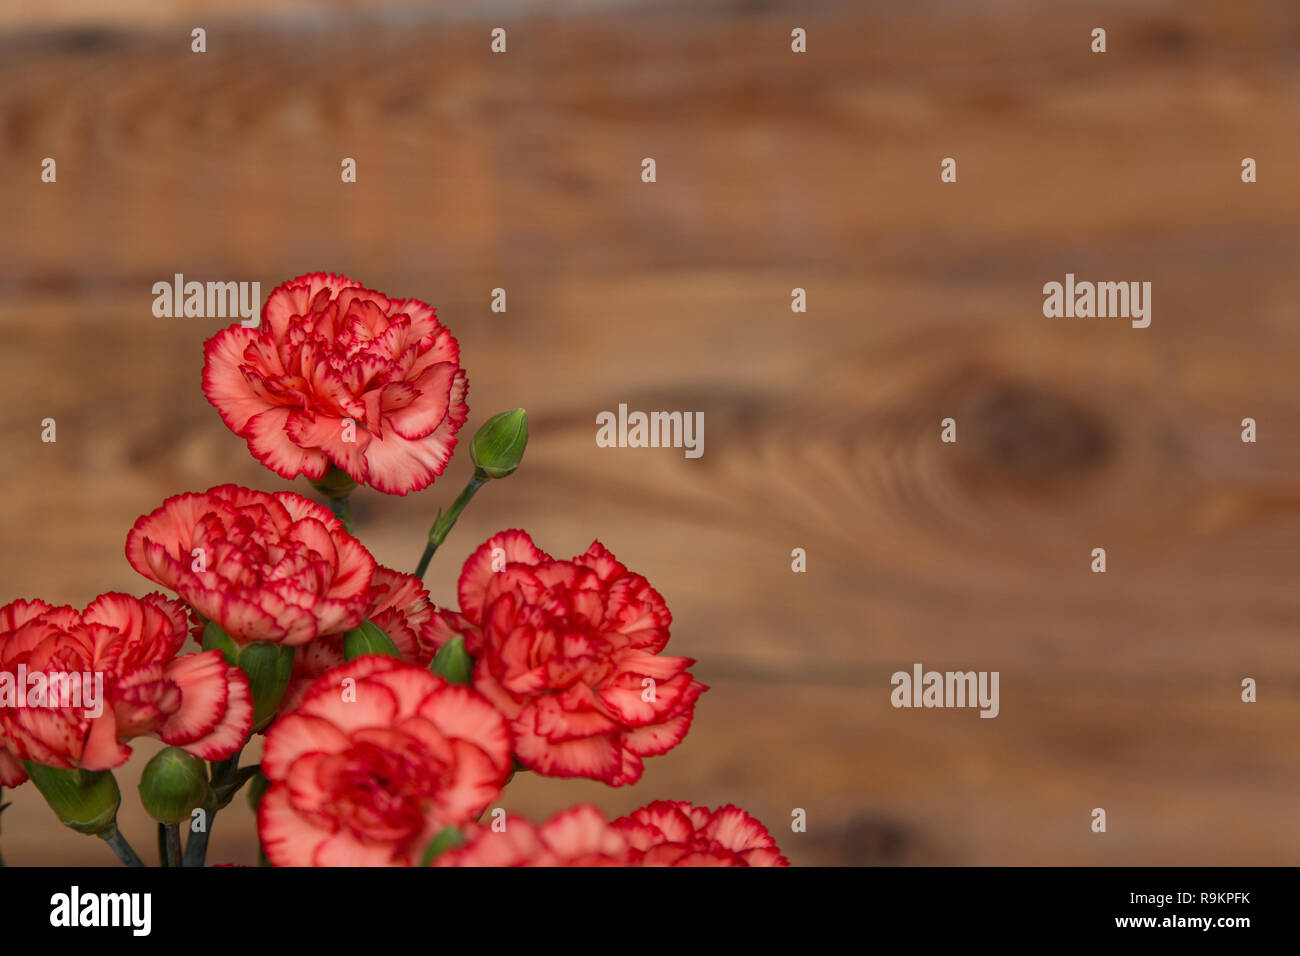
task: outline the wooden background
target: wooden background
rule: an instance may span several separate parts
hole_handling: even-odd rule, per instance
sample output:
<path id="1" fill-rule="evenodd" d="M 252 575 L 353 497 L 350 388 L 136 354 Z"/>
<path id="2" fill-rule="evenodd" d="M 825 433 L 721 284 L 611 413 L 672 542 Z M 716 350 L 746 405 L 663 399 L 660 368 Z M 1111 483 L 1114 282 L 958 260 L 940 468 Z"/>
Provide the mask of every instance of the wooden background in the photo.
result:
<path id="1" fill-rule="evenodd" d="M 1300 747 L 1297 224 L 1300 200 L 1300 8 L 1288 0 L 695 3 L 276 3 L 39 3 L 0 12 L 0 600 L 36 596 L 80 606 L 105 589 L 149 590 L 121 554 L 128 527 L 167 495 L 231 480 L 269 490 L 290 486 L 259 467 L 200 394 L 201 345 L 220 321 L 153 318 L 151 284 L 172 277 L 276 283 L 305 271 L 336 270 L 394 294 L 430 300 L 460 340 L 471 383 L 469 433 L 494 411 L 525 405 L 533 436 L 522 470 L 480 494 L 433 563 L 428 579 L 435 600 L 451 603 L 460 560 L 495 529 L 523 525 L 555 555 L 578 553 L 596 536 L 661 590 L 675 614 L 672 651 L 693 656 L 707 684 L 692 733 L 630 790 L 520 775 L 502 804 L 539 818 L 581 798 L 619 814 L 658 797 L 741 804 L 765 821 L 795 864 L 1296 864 Z M 408 499 L 356 494 L 357 531 L 383 564 L 412 568 L 428 524 L 468 475 L 461 455 L 441 482 Z M 1001 671 L 1001 715 L 891 709 L 889 675 L 912 666 Z M 114 862 L 106 846 L 61 829 L 30 786 L 8 793 L 2 845 L 9 863 Z M 1043 318 L 1041 285 L 1065 276 L 1153 282 L 1153 324 Z M 705 412 L 705 454 L 597 448 L 594 415 L 618 406 Z M 216 821 L 211 861 L 254 862 L 252 818 L 239 804 Z M 132 791 L 149 742 L 123 773 L 125 831 L 143 853 L 153 843 Z M 508 54 L 488 53 L 490 27 L 508 28 Z M 942 157 L 958 158 L 958 184 L 938 182 Z M 1108 549 L 1109 573 L 1089 573 L 1091 548 Z M 1108 28 L 1109 53 L 1089 52 L 1092 27 Z M 791 27 L 807 28 L 809 53 L 790 53 Z M 490 313 L 490 289 L 508 289 L 509 313 Z M 1242 157 L 1258 159 L 1259 183 L 1240 183 Z M 359 182 L 339 183 L 342 157 L 357 158 Z M 957 419 L 958 444 L 939 443 L 939 421 Z M 1244 676 L 1259 680 L 1259 703 L 1239 701 Z M 44 156 L 57 158 L 58 184 L 38 181 Z M 1089 832 L 1091 808 L 1108 810 L 1109 832 Z M 190 29 L 207 28 L 207 54 L 190 53 Z M 789 311 L 794 286 L 808 289 L 808 314 Z M 791 548 L 807 549 L 808 573 L 790 573 Z M 657 159 L 658 183 L 640 183 L 642 157 Z M 1258 444 L 1238 440 L 1245 416 L 1258 420 Z M 44 417 L 57 419 L 57 444 L 39 441 Z M 807 833 L 789 832 L 793 808 L 807 810 Z"/>

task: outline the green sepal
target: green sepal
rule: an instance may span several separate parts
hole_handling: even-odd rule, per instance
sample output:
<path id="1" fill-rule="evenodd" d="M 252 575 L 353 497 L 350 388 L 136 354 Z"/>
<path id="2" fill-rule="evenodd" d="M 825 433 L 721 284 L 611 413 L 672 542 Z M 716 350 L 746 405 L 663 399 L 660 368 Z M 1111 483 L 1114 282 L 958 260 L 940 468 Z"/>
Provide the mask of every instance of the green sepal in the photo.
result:
<path id="1" fill-rule="evenodd" d="M 456 635 L 437 652 L 432 662 L 430 670 L 450 683 L 466 685 L 471 683 L 474 665 L 474 660 L 465 649 L 463 635 Z"/>
<path id="2" fill-rule="evenodd" d="M 366 620 L 359 627 L 349 631 L 344 635 L 343 646 L 345 660 L 350 662 L 360 657 L 377 654 L 401 660 L 401 656 L 395 644 L 385 631 L 371 621 Z"/>
<path id="3" fill-rule="evenodd" d="M 115 828 L 116 815 L 121 801 L 120 790 L 112 771 L 91 771 L 50 767 L 25 760 L 24 766 L 32 782 L 64 825 L 83 834 L 96 835 L 105 833 Z"/>

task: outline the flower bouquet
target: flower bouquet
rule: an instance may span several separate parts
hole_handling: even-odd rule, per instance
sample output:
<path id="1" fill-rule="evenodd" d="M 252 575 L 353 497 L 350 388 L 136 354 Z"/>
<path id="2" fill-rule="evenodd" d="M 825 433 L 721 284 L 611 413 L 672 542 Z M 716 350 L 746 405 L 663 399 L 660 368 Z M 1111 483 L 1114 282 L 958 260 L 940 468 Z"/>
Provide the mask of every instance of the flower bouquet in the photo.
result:
<path id="1" fill-rule="evenodd" d="M 692 659 L 665 654 L 672 616 L 659 593 L 597 541 L 571 560 L 551 557 L 523 530 L 502 530 L 474 549 L 459 572 L 459 610 L 433 607 L 421 581 L 431 558 L 477 490 L 519 467 L 529 432 L 522 408 L 488 418 L 469 443 L 475 473 L 453 504 L 434 521 L 414 574 L 381 567 L 352 532 L 349 500 L 358 485 L 396 496 L 425 488 L 444 472 L 468 416 L 468 384 L 456 341 L 425 302 L 384 296 L 342 276 L 316 273 L 295 278 L 270 293 L 257 326 L 225 328 L 206 343 L 202 388 L 225 422 L 262 464 L 284 478 L 306 477 L 325 505 L 291 492 L 269 493 L 229 484 L 173 496 L 134 523 L 125 540 L 126 559 L 138 573 L 174 595 L 102 593 L 81 610 L 24 598 L 0 607 L 0 786 L 32 783 L 67 827 L 105 840 L 126 865 L 145 865 L 116 826 L 121 791 L 113 771 L 129 759 L 132 739 L 152 735 L 168 745 L 146 764 L 137 788 L 142 805 L 158 823 L 158 856 L 162 866 L 204 866 L 213 821 L 243 789 L 254 809 L 263 862 L 283 866 L 787 865 L 766 828 L 742 810 L 659 800 L 612 822 L 585 804 L 538 824 L 491 808 L 515 773 L 591 778 L 619 788 L 639 781 L 644 761 L 681 743 L 705 686 L 691 675 Z M 254 734 L 264 735 L 261 763 L 240 763 Z"/>

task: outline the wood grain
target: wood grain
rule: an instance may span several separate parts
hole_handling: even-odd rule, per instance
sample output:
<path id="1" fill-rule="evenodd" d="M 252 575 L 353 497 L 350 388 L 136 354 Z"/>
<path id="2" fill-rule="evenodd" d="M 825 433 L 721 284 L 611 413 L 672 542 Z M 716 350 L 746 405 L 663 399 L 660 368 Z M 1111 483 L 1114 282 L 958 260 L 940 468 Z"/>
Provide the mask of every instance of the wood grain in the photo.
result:
<path id="1" fill-rule="evenodd" d="M 104 22 L 79 13 L 0 22 L 0 542 L 1 595 L 83 604 L 104 589 L 148 590 L 121 556 L 127 528 L 168 494 L 227 481 L 292 488 L 256 464 L 199 393 L 202 343 L 218 321 L 153 318 L 151 283 L 172 277 L 277 282 L 306 271 L 339 270 L 378 288 L 431 300 L 460 340 L 470 377 L 471 429 L 500 408 L 527 406 L 533 435 L 524 468 L 478 496 L 429 571 L 434 599 L 451 604 L 460 559 L 495 529 L 524 526 L 553 554 L 578 553 L 597 536 L 663 592 L 674 612 L 673 645 L 710 685 L 689 738 L 631 790 L 519 777 L 504 804 L 537 817 L 582 798 L 618 813 L 663 796 L 745 806 L 769 823 L 794 863 L 1286 864 L 1300 855 L 1294 808 L 1300 772 L 1296 573 L 1300 547 L 1295 261 L 1300 190 L 1300 9 L 1283 0 L 1073 5 L 985 0 L 968 3 L 577 4 L 555 11 L 503 6 L 510 53 L 491 57 L 486 33 L 499 17 L 401 5 L 241 8 L 208 23 L 208 54 L 189 53 L 189 6 Z M 468 475 L 459 457 L 444 480 L 407 500 L 357 495 L 357 530 L 383 564 L 413 567 L 425 528 Z M 1002 715 L 891 709 L 888 675 L 917 661 L 933 668 L 1001 671 Z M 1153 282 L 1153 325 L 1043 318 L 1041 286 L 1064 276 Z M 594 415 L 618 406 L 704 411 L 706 454 L 596 447 Z M 109 852 L 57 827 L 31 788 L 18 790 L 3 823 L 9 863 L 112 862 Z M 252 863 L 256 847 L 248 814 L 229 811 L 217 823 L 212 859 Z M 127 787 L 127 835 L 149 846 L 148 830 Z M 789 53 L 790 26 L 809 29 L 809 54 Z M 1106 25 L 1111 52 L 1090 54 L 1088 32 Z M 958 158 L 958 184 L 939 184 L 942 157 Z M 43 156 L 58 158 L 58 184 L 38 182 Z M 1091 548 L 1107 548 L 1109 573 L 1089 574 Z M 490 289 L 508 288 L 509 313 L 489 312 Z M 1240 183 L 1241 157 L 1259 160 L 1259 183 Z M 1259 680 L 1259 703 L 1239 702 L 1242 677 Z M 358 183 L 338 182 L 342 157 L 358 159 Z M 1109 833 L 1088 832 L 1095 806 L 1108 808 Z M 958 443 L 939 443 L 940 419 L 958 420 Z M 808 314 L 789 312 L 794 286 L 808 289 Z M 807 548 L 808 573 L 790 573 L 791 548 Z M 639 182 L 643 156 L 657 158 L 658 183 Z M 1257 445 L 1238 440 L 1245 416 L 1260 423 Z M 39 442 L 43 417 L 58 420 L 58 443 Z M 808 811 L 807 834 L 788 831 L 793 808 Z"/>

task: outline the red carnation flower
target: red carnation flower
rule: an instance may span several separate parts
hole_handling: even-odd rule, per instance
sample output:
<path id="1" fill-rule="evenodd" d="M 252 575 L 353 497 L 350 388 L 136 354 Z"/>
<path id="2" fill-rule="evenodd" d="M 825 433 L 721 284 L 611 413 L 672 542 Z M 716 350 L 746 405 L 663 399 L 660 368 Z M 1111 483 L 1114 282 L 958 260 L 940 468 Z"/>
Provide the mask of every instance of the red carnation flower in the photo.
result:
<path id="1" fill-rule="evenodd" d="M 708 808 L 675 801 L 657 801 L 615 821 L 612 826 L 629 840 L 635 864 L 645 866 L 789 866 L 788 862 L 765 827 L 742 809 L 729 805 L 712 812 Z"/>
<path id="2" fill-rule="evenodd" d="M 624 836 L 612 827 L 594 806 L 582 805 L 558 814 L 540 828 L 518 815 L 506 815 L 503 831 L 477 825 L 465 828 L 466 844 L 442 854 L 435 860 L 435 865 L 452 867 L 551 866 L 626 866 L 632 863 L 631 849 Z"/>
<path id="3" fill-rule="evenodd" d="M 123 742 L 148 734 L 209 761 L 227 758 L 242 746 L 252 726 L 252 708 L 248 680 L 238 668 L 228 667 L 218 651 L 176 656 L 187 635 L 185 606 L 156 593 L 140 599 L 117 592 L 100 595 L 83 612 L 38 601 L 15 601 L 0 609 L 0 672 L 9 683 L 26 674 L 22 704 L 0 693 L 0 727 L 15 757 L 54 767 L 105 770 L 124 764 L 132 750 Z M 45 690 L 31 694 L 38 681 Z"/>
<path id="4" fill-rule="evenodd" d="M 688 672 L 693 659 L 660 655 L 668 640 L 671 616 L 662 598 L 642 576 L 631 572 L 598 542 L 572 561 L 555 560 L 537 548 L 525 532 L 514 530 L 499 533 L 476 550 L 463 567 L 458 587 L 462 613 L 442 611 L 436 615 L 439 645 L 457 633 L 465 635 L 467 649 L 476 659 L 473 685 L 508 718 L 517 758 L 528 768 L 549 776 L 594 778 L 615 786 L 637 782 L 643 771 L 642 757 L 666 753 L 684 738 L 693 717 L 695 701 L 706 688 Z"/>
<path id="5" fill-rule="evenodd" d="M 383 629 L 393 641 L 403 661 L 427 668 L 437 651 L 436 636 L 433 630 L 433 610 L 427 591 L 419 579 L 414 576 L 379 566 L 373 576 L 373 597 L 371 607 L 364 617 Z M 280 707 L 281 713 L 286 713 L 297 706 L 314 680 L 344 663 L 343 633 L 320 637 L 296 649 L 293 674 Z"/>
<path id="6" fill-rule="evenodd" d="M 326 508 L 289 491 L 272 494 L 224 484 L 200 494 L 188 493 L 168 498 L 160 508 L 138 520 L 128 535 L 125 552 L 131 565 L 144 576 L 176 592 L 204 618 L 218 622 L 239 644 L 260 641 L 299 646 L 321 635 L 343 632 L 360 625 L 371 605 L 375 560 Z"/>
<path id="7" fill-rule="evenodd" d="M 540 828 L 515 815 L 506 816 L 503 829 L 475 824 L 462 829 L 466 843 L 439 856 L 434 864 L 443 866 L 788 866 L 769 833 L 757 820 L 732 805 L 713 811 L 682 802 L 657 801 L 609 824 L 597 809 L 586 804 L 558 814 Z"/>
<path id="8" fill-rule="evenodd" d="M 279 718 L 268 730 L 261 767 L 270 785 L 259 805 L 259 832 L 268 860 L 275 865 L 360 866 L 401 866 L 418 864 L 431 840 L 445 827 L 462 825 L 479 816 L 498 795 L 511 769 L 509 738 L 502 717 L 470 687 L 452 685 L 419 667 L 374 654 L 350 662 L 315 681 L 296 710 Z"/>
<path id="9" fill-rule="evenodd" d="M 399 496 L 426 487 L 443 471 L 456 445 L 456 434 L 468 417 L 466 374 L 459 366 L 458 343 L 437 320 L 434 308 L 418 300 L 389 298 L 341 275 L 314 273 L 288 281 L 269 294 L 258 329 L 234 326 L 218 333 L 206 343 L 203 385 L 206 396 L 258 460 L 283 477 L 323 478 L 332 462 L 357 482 Z"/>

